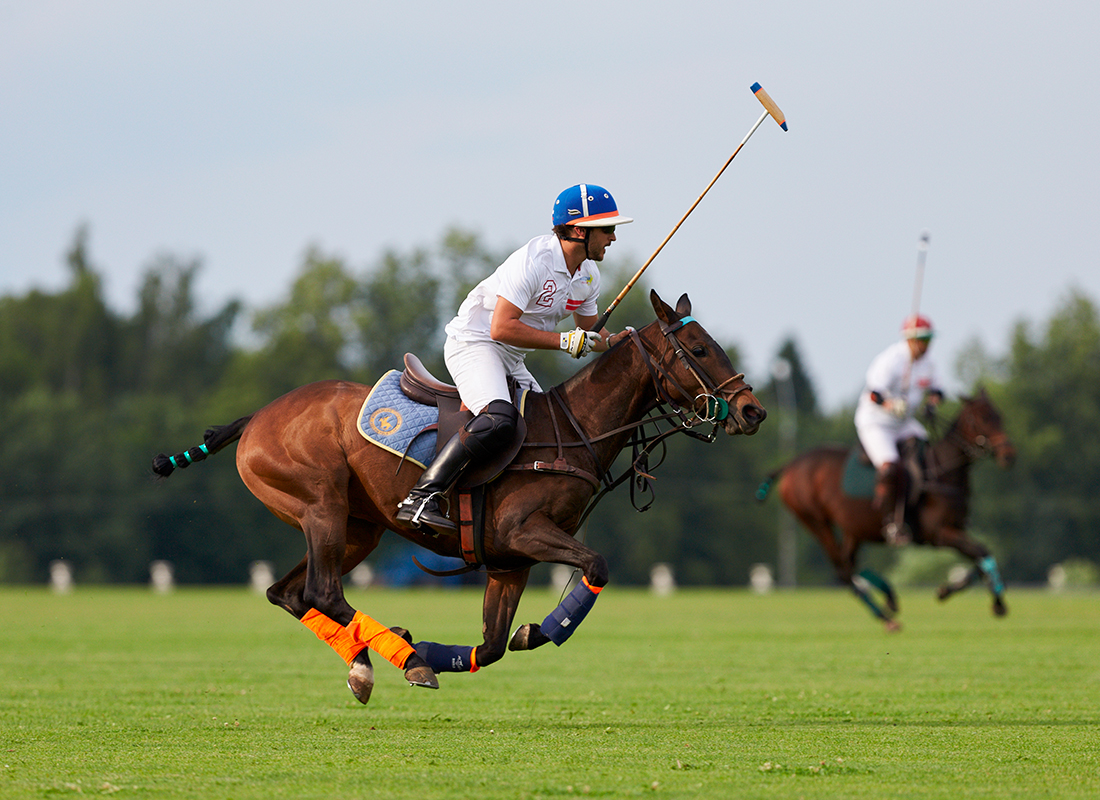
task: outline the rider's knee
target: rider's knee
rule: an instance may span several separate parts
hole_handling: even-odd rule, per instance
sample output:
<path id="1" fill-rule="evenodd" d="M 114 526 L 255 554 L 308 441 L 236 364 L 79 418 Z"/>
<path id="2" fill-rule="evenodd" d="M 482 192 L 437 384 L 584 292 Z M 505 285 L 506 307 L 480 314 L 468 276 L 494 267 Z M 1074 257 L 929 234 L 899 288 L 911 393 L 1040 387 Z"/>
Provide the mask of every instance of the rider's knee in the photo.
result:
<path id="1" fill-rule="evenodd" d="M 518 409 L 512 404 L 503 400 L 494 400 L 464 426 L 462 442 L 476 456 L 486 456 L 494 454 L 511 443 L 517 428 L 519 417 Z"/>

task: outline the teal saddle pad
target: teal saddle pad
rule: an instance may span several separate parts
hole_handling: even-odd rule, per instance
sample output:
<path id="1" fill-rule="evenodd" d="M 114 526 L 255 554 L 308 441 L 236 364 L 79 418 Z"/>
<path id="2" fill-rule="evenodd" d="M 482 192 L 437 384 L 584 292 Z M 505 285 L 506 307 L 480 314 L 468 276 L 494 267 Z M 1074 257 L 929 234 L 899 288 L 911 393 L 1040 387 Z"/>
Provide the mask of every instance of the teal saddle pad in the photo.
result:
<path id="1" fill-rule="evenodd" d="M 862 450 L 858 447 L 854 447 L 849 450 L 842 479 L 842 489 L 845 494 L 851 497 L 864 498 L 873 498 L 876 479 L 876 472 L 874 466 L 862 460 Z"/>

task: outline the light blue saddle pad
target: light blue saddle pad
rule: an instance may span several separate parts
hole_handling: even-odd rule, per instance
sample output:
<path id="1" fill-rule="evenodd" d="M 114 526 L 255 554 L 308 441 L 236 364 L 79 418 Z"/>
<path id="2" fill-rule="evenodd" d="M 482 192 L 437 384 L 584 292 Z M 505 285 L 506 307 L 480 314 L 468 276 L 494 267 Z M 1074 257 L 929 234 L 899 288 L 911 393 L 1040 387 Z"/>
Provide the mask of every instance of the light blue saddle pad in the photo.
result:
<path id="1" fill-rule="evenodd" d="M 368 441 L 399 456 L 404 456 L 413 463 L 424 469 L 435 458 L 437 433 L 433 430 L 421 433 L 425 428 L 438 422 L 438 408 L 414 402 L 403 393 L 399 385 L 400 371 L 391 369 L 375 385 L 362 406 L 358 421 L 358 430 Z"/>
<path id="2" fill-rule="evenodd" d="M 425 469 L 436 457 L 437 430 L 423 430 L 438 423 L 439 408 L 418 403 L 408 398 L 400 388 L 400 370 L 390 370 L 375 385 L 360 410 L 357 427 L 360 433 L 370 442 L 408 460 Z M 512 400 L 523 416 L 525 412 L 525 404 L 530 390 L 517 388 Z"/>

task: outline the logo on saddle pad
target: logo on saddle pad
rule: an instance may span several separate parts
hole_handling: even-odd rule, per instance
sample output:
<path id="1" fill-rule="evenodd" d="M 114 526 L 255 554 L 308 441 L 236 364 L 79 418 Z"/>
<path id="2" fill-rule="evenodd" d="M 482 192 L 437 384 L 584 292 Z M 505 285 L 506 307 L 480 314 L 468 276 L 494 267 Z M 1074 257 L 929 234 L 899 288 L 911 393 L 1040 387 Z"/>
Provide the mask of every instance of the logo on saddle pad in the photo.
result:
<path id="1" fill-rule="evenodd" d="M 396 434 L 401 427 L 403 419 L 400 413 L 396 409 L 383 407 L 378 409 L 371 414 L 369 418 L 369 424 L 371 429 L 378 434 L 382 436 L 390 436 Z"/>

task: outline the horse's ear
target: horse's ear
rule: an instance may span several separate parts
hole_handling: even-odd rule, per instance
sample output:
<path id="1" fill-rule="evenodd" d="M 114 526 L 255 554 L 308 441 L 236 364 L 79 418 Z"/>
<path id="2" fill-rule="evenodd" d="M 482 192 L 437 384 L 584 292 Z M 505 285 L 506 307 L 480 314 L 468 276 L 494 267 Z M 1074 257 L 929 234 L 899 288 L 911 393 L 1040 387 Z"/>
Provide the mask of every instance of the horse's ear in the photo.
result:
<path id="1" fill-rule="evenodd" d="M 676 306 L 676 312 L 680 317 L 689 316 L 691 312 L 691 303 L 686 292 L 679 299 Z"/>
<path id="2" fill-rule="evenodd" d="M 669 325 L 676 319 L 676 312 L 666 303 L 662 300 L 655 290 L 651 289 L 650 297 L 652 305 L 657 316 L 664 324 Z"/>

